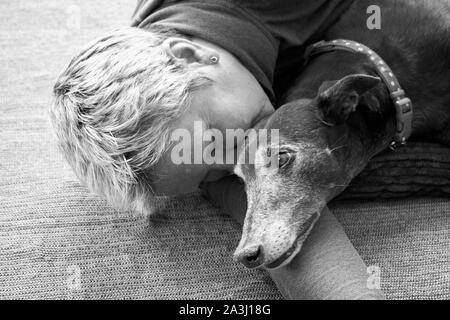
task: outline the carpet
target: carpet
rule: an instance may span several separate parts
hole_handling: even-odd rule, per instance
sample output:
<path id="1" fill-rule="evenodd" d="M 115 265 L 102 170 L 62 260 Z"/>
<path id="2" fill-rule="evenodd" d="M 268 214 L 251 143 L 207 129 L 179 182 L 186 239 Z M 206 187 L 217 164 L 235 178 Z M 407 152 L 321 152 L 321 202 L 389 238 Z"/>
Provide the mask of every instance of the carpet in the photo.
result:
<path id="1" fill-rule="evenodd" d="M 220 299 L 282 299 L 272 281 L 264 272 L 248 270 L 233 261 L 231 257 L 240 237 L 240 226 L 196 194 L 174 199 L 160 209 L 160 213 L 151 219 L 115 210 L 81 186 L 56 149 L 56 143 L 48 118 L 48 107 L 51 102 L 51 88 L 57 75 L 72 55 L 86 43 L 107 31 L 127 24 L 134 7 L 129 1 L 18 0 L 0 2 L 0 59 L 2 70 L 0 81 L 0 299 L 7 299 Z M 379 268 L 382 287 L 390 299 L 450 299 L 450 199 L 442 197 L 420 197 L 397 199 L 347 200 L 332 203 L 330 207 L 344 226 L 354 244 L 367 264 Z"/>

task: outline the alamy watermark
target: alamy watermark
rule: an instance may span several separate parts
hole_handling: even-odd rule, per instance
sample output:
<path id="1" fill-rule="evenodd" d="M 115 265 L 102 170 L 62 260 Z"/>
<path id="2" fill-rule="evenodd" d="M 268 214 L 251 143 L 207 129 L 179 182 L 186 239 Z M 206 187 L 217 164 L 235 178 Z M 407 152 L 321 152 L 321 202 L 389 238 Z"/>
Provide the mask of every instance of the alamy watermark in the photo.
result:
<path id="1" fill-rule="evenodd" d="M 380 290 L 381 288 L 381 268 L 378 266 L 374 265 L 367 267 L 367 272 L 369 275 L 367 279 L 367 283 L 366 284 L 368 289 L 375 290 Z"/>
<path id="2" fill-rule="evenodd" d="M 77 291 L 81 290 L 81 270 L 79 266 L 77 265 L 69 265 L 66 270 L 67 274 L 66 283 L 67 288 L 71 291 Z"/>
<path id="3" fill-rule="evenodd" d="M 186 164 L 255 164 L 256 159 L 264 165 L 273 168 L 278 168 L 278 152 L 275 151 L 279 149 L 279 129 L 226 129 L 224 133 L 217 129 L 212 129 L 204 130 L 203 121 L 195 121 L 193 131 L 182 128 L 176 129 L 171 133 L 171 140 L 174 144 L 171 153 L 171 160 L 175 165 Z M 245 148 L 239 148 L 239 143 L 245 143 Z M 256 153 L 259 148 L 264 151 L 261 151 L 256 158 Z"/>
<path id="4" fill-rule="evenodd" d="M 370 30 L 380 30 L 381 28 L 381 8 L 377 5 L 370 5 L 367 9 L 366 13 L 370 15 L 367 20 L 367 28 Z"/>
<path id="5" fill-rule="evenodd" d="M 81 9 L 78 5 L 72 4 L 66 8 L 66 13 L 67 17 L 66 24 L 67 29 L 72 30 L 80 30 L 81 28 Z"/>

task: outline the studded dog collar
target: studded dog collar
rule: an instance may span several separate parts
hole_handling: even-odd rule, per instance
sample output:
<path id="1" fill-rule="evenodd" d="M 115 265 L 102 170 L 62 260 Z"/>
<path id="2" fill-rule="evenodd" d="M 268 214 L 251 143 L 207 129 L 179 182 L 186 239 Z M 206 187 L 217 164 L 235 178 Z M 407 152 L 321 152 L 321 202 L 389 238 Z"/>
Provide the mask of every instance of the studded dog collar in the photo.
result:
<path id="1" fill-rule="evenodd" d="M 413 109 L 411 100 L 405 94 L 393 72 L 383 59 L 375 52 L 368 47 L 360 43 L 354 41 L 342 39 L 328 41 L 320 41 L 308 47 L 305 53 L 305 60 L 307 64 L 314 57 L 324 53 L 340 50 L 348 51 L 354 53 L 361 53 L 367 55 L 376 68 L 377 73 L 386 85 L 389 91 L 396 110 L 396 132 L 390 145 L 391 150 L 406 144 L 406 140 L 411 136 L 412 130 Z"/>

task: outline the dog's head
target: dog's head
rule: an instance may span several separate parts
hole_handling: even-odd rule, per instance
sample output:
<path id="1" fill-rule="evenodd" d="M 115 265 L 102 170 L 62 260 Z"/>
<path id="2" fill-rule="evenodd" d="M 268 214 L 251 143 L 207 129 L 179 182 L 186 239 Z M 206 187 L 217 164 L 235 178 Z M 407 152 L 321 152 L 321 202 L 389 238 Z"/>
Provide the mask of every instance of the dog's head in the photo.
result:
<path id="1" fill-rule="evenodd" d="M 237 164 L 234 172 L 244 180 L 246 187 L 248 207 L 241 240 L 234 257 L 248 267 L 263 267 L 271 269 L 286 265 L 300 250 L 303 243 L 328 201 L 345 188 L 349 182 L 365 165 L 366 155 L 362 154 L 361 139 L 355 137 L 360 129 L 348 124 L 350 115 L 354 112 L 356 117 L 353 121 L 358 122 L 357 107 L 363 104 L 373 111 L 377 108 L 377 100 L 367 92 L 381 83 L 379 78 L 362 75 L 353 75 L 340 80 L 323 84 L 316 98 L 294 101 L 281 107 L 264 124 L 265 129 L 279 129 L 279 140 L 268 139 L 267 143 L 257 143 L 253 163 Z M 249 152 L 249 147 L 255 141 L 249 141 L 241 151 L 241 155 Z M 275 159 L 276 165 L 266 159 Z"/>

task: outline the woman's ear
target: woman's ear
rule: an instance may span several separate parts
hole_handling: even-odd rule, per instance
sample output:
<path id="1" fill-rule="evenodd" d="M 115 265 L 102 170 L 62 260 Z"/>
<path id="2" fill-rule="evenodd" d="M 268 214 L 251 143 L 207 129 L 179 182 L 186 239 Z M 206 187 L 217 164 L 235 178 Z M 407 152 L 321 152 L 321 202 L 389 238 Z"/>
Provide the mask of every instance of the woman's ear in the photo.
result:
<path id="1" fill-rule="evenodd" d="M 217 63 L 219 54 L 214 50 L 192 41 L 191 40 L 179 37 L 170 37 L 164 41 L 162 46 L 166 53 L 175 59 L 180 60 L 187 64 L 199 63 L 200 64 L 213 64 Z"/>

